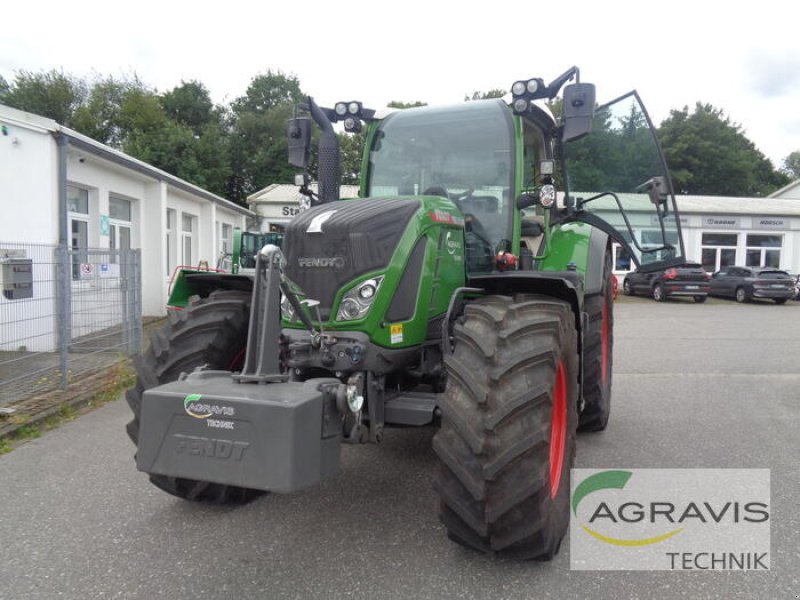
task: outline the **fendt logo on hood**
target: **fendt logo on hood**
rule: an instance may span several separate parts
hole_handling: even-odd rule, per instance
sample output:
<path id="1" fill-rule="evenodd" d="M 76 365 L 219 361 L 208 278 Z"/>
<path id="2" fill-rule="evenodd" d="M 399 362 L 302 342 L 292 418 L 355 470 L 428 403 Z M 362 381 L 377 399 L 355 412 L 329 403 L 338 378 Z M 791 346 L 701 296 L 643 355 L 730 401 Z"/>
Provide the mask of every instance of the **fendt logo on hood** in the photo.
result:
<path id="1" fill-rule="evenodd" d="M 341 269 L 345 268 L 345 261 L 343 257 L 300 257 L 298 260 L 298 266 L 305 268 L 318 268 Z"/>

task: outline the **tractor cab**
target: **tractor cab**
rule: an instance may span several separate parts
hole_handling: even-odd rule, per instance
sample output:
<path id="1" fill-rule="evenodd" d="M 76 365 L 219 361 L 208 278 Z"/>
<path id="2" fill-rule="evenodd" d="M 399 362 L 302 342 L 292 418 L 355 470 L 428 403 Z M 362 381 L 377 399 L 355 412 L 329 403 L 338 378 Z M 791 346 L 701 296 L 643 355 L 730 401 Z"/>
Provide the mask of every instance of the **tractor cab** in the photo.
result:
<path id="1" fill-rule="evenodd" d="M 513 208 L 516 186 L 515 130 L 511 113 L 501 100 L 466 102 L 456 106 L 411 109 L 393 113 L 380 122 L 370 140 L 368 168 L 361 194 L 366 197 L 411 196 L 438 196 L 451 200 L 464 215 L 468 272 L 491 271 L 496 254 L 513 250 L 514 212 Z"/>
<path id="2" fill-rule="evenodd" d="M 324 118 L 325 126 L 343 120 L 346 131 L 361 132 L 362 120 L 369 124 L 360 195 L 364 198 L 384 198 L 434 196 L 449 199 L 463 215 L 467 273 L 476 274 L 516 269 L 555 269 L 547 260 L 553 248 L 551 241 L 565 225 L 576 222 L 594 226 L 620 244 L 638 267 L 655 270 L 686 262 L 681 227 L 667 168 L 649 116 L 635 91 L 597 107 L 592 83 L 565 84 L 580 74 L 574 66 L 548 85 L 538 78 L 513 83 L 511 103 L 500 99 L 466 102 L 455 106 L 414 108 L 396 111 L 381 119 L 357 102 L 338 102 L 335 109 L 317 109 L 315 120 Z M 560 118 L 556 119 L 542 100 L 552 100 L 563 89 Z M 335 168 L 320 169 L 320 180 Z M 512 256 L 510 268 L 505 258 Z"/>

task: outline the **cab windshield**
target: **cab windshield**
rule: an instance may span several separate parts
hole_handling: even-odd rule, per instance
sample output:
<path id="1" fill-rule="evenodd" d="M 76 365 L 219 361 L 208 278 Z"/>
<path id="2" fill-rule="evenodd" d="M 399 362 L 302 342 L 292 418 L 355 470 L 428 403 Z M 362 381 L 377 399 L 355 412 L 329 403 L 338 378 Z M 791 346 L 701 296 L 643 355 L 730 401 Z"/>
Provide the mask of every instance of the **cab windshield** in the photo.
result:
<path id="1" fill-rule="evenodd" d="M 499 100 L 465 102 L 461 105 L 439 108 L 417 108 L 398 111 L 384 119 L 374 137 L 369 157 L 368 197 L 407 195 L 432 195 L 448 197 L 457 204 L 465 216 L 467 230 L 484 239 L 485 251 L 491 253 L 496 248 L 510 243 L 512 228 L 511 193 L 513 178 L 513 127 L 508 108 Z"/>

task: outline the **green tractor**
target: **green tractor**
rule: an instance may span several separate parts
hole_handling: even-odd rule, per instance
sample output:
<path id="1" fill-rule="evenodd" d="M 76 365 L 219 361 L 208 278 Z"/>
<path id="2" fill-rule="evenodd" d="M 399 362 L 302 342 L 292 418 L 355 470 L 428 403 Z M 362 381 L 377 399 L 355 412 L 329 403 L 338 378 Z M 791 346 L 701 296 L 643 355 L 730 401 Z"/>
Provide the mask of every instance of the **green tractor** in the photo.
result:
<path id="1" fill-rule="evenodd" d="M 182 266 L 177 268 L 170 286 L 170 296 L 168 300 L 168 306 L 175 309 L 182 309 L 188 307 L 190 297 L 195 294 L 195 283 L 189 283 L 203 278 L 206 287 L 220 285 L 222 290 L 230 286 L 231 279 L 219 279 L 219 273 L 237 275 L 250 275 L 243 280 L 245 289 L 252 287 L 251 282 L 258 252 L 266 245 L 274 245 L 280 247 L 284 234 L 275 232 L 262 233 L 256 232 L 244 232 L 236 226 L 233 230 L 232 252 L 221 252 L 214 270 L 202 265 L 196 267 Z"/>
<path id="2" fill-rule="evenodd" d="M 299 182 L 311 205 L 288 225 L 280 248 L 268 244 L 257 253 L 253 274 L 186 273 L 177 306 L 138 364 L 138 383 L 126 396 L 134 414 L 127 431 L 137 446 L 137 465 L 158 488 L 181 498 L 222 503 L 246 501 L 265 492 L 293 492 L 336 475 L 342 443 L 378 443 L 397 426 L 439 426 L 432 443 L 438 462 L 432 485 L 440 499 L 439 516 L 452 540 L 477 550 L 524 558 L 550 559 L 557 553 L 569 522 L 570 470 L 575 460 L 576 430 L 601 431 L 609 421 L 613 359 L 612 238 L 626 249 L 640 268 L 661 269 L 684 262 L 680 225 L 665 165 L 650 121 L 635 92 L 598 107 L 593 84 L 581 83 L 574 66 L 548 85 L 538 78 L 514 82 L 510 103 L 500 99 L 396 111 L 381 118 L 358 102 L 342 102 L 327 110 L 309 98 L 287 127 L 290 163 L 307 168 L 313 125 L 319 126 L 319 192 L 311 194 L 304 173 Z M 360 199 L 339 200 L 339 151 L 333 125 L 341 121 L 348 132 L 366 127 Z M 557 119 L 541 101 L 562 107 Z"/>

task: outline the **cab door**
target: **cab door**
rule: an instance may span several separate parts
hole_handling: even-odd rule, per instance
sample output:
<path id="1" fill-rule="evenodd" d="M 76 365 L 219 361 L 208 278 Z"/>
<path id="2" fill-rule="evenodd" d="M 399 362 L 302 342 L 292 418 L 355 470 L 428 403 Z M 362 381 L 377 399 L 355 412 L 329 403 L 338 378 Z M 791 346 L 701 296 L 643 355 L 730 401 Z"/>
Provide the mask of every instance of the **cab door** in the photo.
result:
<path id="1" fill-rule="evenodd" d="M 576 140 L 564 143 L 562 147 L 565 168 L 567 195 L 566 220 L 583 221 L 604 230 L 626 250 L 641 271 L 656 271 L 685 263 L 685 253 L 679 216 L 667 168 L 652 123 L 636 91 L 596 108 L 591 133 Z"/>

